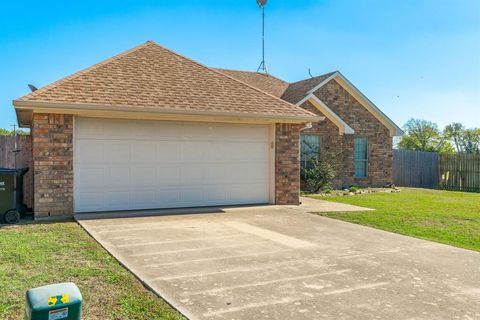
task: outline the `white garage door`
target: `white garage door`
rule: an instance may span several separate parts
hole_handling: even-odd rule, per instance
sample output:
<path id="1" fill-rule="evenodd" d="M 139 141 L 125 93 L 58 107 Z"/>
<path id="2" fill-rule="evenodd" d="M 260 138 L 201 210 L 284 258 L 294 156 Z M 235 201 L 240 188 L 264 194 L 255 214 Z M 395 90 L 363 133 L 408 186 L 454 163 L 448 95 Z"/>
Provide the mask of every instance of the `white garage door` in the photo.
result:
<path id="1" fill-rule="evenodd" d="M 75 118 L 74 169 L 74 203 L 76 212 L 85 212 L 220 205 L 239 204 L 268 203 L 270 191 L 269 166 L 269 126 L 226 124 L 100 119 Z"/>

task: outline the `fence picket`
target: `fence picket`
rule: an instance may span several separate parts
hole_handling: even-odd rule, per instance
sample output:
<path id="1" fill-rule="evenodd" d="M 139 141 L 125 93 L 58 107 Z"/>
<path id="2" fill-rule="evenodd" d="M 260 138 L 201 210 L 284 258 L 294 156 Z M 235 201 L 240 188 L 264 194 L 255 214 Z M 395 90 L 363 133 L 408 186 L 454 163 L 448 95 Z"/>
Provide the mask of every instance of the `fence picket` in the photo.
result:
<path id="1" fill-rule="evenodd" d="M 394 150 L 393 155 L 394 184 L 400 186 L 431 188 L 437 188 L 449 190 L 455 190 L 480 192 L 480 155 L 468 154 L 442 154 L 427 152 L 404 150 Z"/>

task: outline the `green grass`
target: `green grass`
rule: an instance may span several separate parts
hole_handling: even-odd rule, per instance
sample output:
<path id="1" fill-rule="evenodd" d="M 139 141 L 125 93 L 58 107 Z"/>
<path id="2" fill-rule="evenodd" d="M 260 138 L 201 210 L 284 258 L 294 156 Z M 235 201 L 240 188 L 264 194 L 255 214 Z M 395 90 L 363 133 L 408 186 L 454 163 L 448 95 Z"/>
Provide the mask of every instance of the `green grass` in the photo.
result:
<path id="1" fill-rule="evenodd" d="M 310 197 L 366 207 L 376 209 L 375 211 L 357 212 L 323 213 L 321 215 L 350 222 L 369 226 L 389 231 L 474 250 L 480 251 L 480 194 L 473 193 L 407 188 L 403 188 L 401 193 L 376 193 L 351 196 L 341 196 L 323 197 L 312 195 Z"/>
<path id="2" fill-rule="evenodd" d="M 53 283 L 73 281 L 80 289 L 84 297 L 83 319 L 185 319 L 162 300 L 143 287 L 139 281 L 113 258 L 77 224 L 73 222 L 64 223 L 36 224 L 30 224 L 0 228 L 0 319 L 23 319 L 23 314 L 26 289 Z"/>

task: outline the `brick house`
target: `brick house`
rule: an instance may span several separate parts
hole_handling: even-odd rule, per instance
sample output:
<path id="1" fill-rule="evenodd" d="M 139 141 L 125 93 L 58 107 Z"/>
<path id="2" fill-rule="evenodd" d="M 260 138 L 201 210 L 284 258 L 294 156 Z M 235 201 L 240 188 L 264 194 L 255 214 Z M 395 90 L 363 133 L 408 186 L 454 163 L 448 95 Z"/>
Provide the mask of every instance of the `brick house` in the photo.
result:
<path id="1" fill-rule="evenodd" d="M 337 163 L 337 175 L 334 182 L 334 187 L 365 186 L 384 186 L 392 183 L 392 138 L 403 134 L 402 130 L 382 112 L 338 71 L 296 82 L 289 83 L 267 74 L 232 70 L 218 69 L 226 74 L 257 87 L 271 94 L 311 112 L 323 117 L 324 121 L 314 122 L 311 128 L 301 129 L 301 166 L 306 165 L 311 157 L 326 154 L 335 159 Z"/>
<path id="2" fill-rule="evenodd" d="M 299 204 L 301 142 L 313 136 L 319 136 L 317 153 L 342 146 L 346 151 L 342 153 L 343 172 L 337 183 L 361 182 L 365 184 L 384 184 L 391 181 L 391 136 L 400 133 L 399 129 L 375 107 L 366 106 L 363 100 L 342 85 L 343 76 L 336 73 L 298 83 L 290 84 L 268 75 L 209 68 L 149 41 L 144 44 L 37 90 L 13 101 L 20 126 L 31 128 L 34 187 L 34 210 L 36 219 L 58 216 L 69 216 L 75 213 L 163 208 L 266 203 L 279 204 Z M 353 157 L 354 144 L 361 146 L 356 134 L 367 139 L 364 145 L 368 152 L 366 177 L 355 177 L 359 159 Z"/>

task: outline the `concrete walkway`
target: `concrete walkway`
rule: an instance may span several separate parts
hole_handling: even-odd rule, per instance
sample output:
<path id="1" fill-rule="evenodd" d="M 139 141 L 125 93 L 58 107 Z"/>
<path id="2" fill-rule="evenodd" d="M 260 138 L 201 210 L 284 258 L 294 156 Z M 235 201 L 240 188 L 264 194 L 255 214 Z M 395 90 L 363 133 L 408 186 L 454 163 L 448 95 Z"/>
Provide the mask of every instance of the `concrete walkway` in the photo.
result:
<path id="1" fill-rule="evenodd" d="M 317 203 L 305 203 L 305 210 L 298 207 L 267 206 L 235 208 L 199 213 L 187 210 L 174 215 L 125 218 L 97 219 L 92 215 L 83 216 L 79 223 L 122 263 L 139 277 L 152 289 L 191 319 L 423 319 L 480 319 L 480 253 L 461 249 L 343 222 L 307 213 Z"/>

